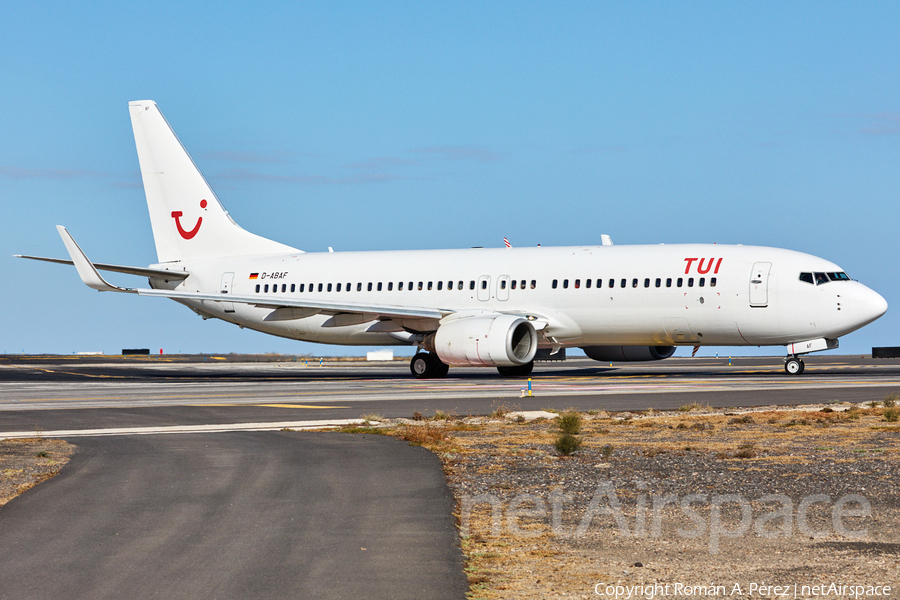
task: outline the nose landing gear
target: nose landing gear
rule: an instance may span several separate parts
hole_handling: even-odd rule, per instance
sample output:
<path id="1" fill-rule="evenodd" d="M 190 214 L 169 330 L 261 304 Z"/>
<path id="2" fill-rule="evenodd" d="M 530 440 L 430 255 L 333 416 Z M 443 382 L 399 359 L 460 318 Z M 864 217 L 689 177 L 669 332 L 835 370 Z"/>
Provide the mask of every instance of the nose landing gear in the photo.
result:
<path id="1" fill-rule="evenodd" d="M 787 374 L 792 375 L 798 375 L 803 373 L 805 366 L 802 360 L 798 357 L 795 354 L 786 358 L 784 367 Z"/>

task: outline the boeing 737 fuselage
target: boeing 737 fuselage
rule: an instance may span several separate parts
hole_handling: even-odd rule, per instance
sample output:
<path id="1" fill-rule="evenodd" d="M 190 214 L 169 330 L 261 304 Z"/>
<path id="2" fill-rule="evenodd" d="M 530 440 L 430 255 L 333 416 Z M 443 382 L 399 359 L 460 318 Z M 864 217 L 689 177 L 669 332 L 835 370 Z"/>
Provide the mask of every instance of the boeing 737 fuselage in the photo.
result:
<path id="1" fill-rule="evenodd" d="M 416 377 L 443 377 L 451 365 L 495 366 L 502 375 L 518 376 L 530 374 L 537 351 L 550 354 L 569 347 L 582 347 L 589 357 L 603 361 L 657 360 L 672 356 L 676 346 L 787 346 L 786 371 L 794 375 L 803 371 L 802 354 L 838 347 L 838 338 L 879 318 L 888 307 L 880 294 L 849 278 L 837 264 L 808 254 L 769 247 L 694 244 L 686 245 L 550 247 L 419 251 L 308 253 L 246 232 L 231 219 L 152 100 L 130 103 L 132 122 L 159 263 L 146 268 L 91 263 L 63 226 L 58 228 L 72 260 L 25 257 L 74 264 L 84 282 L 93 289 L 172 298 L 202 315 L 282 337 L 325 344 L 417 346 L 410 368 Z M 150 289 L 115 287 L 100 276 L 98 269 L 147 276 Z"/>

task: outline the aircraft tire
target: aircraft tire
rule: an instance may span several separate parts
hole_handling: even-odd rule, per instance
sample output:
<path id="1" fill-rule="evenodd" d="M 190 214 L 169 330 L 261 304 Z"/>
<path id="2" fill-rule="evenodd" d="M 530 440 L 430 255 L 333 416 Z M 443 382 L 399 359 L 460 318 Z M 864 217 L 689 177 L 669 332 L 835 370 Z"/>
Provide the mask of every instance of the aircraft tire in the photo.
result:
<path id="1" fill-rule="evenodd" d="M 792 375 L 798 375 L 803 373 L 805 366 L 802 360 L 796 357 L 792 357 L 785 361 L 785 370 L 787 374 Z"/>
<path id="2" fill-rule="evenodd" d="M 446 376 L 449 370 L 449 366 L 440 361 L 435 355 L 425 352 L 418 352 L 412 359 L 410 363 L 410 370 L 412 375 L 418 379 L 442 378 Z"/>
<path id="3" fill-rule="evenodd" d="M 534 361 L 533 360 L 523 365 L 515 366 L 498 366 L 497 369 L 499 373 L 502 377 L 526 377 L 532 373 L 534 365 Z"/>

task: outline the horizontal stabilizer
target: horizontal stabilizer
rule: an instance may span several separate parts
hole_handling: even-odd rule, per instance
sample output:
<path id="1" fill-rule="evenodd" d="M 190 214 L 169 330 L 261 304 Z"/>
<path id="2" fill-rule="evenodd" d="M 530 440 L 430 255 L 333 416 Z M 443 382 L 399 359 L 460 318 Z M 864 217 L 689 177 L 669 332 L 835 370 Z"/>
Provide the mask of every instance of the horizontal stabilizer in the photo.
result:
<path id="1" fill-rule="evenodd" d="M 171 280 L 181 280 L 187 278 L 190 273 L 186 271 L 170 271 L 166 270 L 99 263 L 92 263 L 97 270 L 107 271 L 140 276 L 151 278 L 156 277 L 164 277 Z M 75 265 L 72 260 L 24 255 L 14 255 L 14 257 L 66 265 Z"/>

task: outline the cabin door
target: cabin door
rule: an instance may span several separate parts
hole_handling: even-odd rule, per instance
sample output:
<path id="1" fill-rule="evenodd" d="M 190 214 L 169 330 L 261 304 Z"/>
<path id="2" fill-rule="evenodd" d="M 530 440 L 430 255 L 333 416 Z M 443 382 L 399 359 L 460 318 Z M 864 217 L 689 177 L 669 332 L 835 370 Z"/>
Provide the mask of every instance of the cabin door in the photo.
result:
<path id="1" fill-rule="evenodd" d="M 768 302 L 768 282 L 771 263 L 767 262 L 758 262 L 753 265 L 753 269 L 751 273 L 749 297 L 750 306 L 753 307 L 763 308 L 767 306 Z"/>
<path id="2" fill-rule="evenodd" d="M 233 272 L 228 272 L 223 274 L 219 293 L 226 294 L 232 293 L 234 274 Z M 227 313 L 235 313 L 233 302 L 223 302 L 224 311 Z"/>

